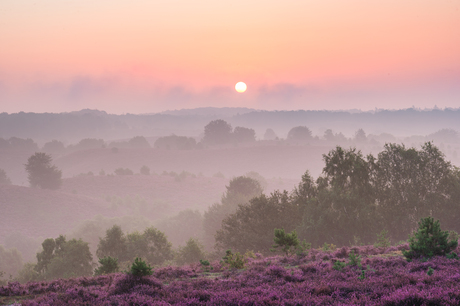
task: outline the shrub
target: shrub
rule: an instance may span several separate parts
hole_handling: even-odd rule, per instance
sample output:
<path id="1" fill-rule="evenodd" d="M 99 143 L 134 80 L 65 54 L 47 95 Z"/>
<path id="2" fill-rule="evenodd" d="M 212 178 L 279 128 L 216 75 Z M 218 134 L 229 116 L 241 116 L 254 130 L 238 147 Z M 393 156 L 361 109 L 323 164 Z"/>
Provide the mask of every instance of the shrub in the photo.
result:
<path id="1" fill-rule="evenodd" d="M 430 276 L 433 274 L 434 270 L 431 266 L 429 268 L 428 266 L 427 275 Z"/>
<path id="2" fill-rule="evenodd" d="M 149 167 L 144 165 L 144 167 L 143 165 L 140 169 L 140 173 L 144 175 L 150 175 L 150 169 Z"/>
<path id="3" fill-rule="evenodd" d="M 387 237 L 388 233 L 388 231 L 384 229 L 384 230 L 381 231 L 380 234 L 377 234 L 378 240 L 377 238 L 377 242 L 373 245 L 376 247 L 381 247 L 385 248 L 390 246 L 391 244 L 389 238 Z"/>
<path id="4" fill-rule="evenodd" d="M 118 168 L 113 172 L 117 175 L 133 175 L 134 173 L 131 169 L 127 168 L 126 169 L 122 168 Z"/>
<path id="5" fill-rule="evenodd" d="M 446 256 L 456 248 L 458 244 L 458 241 L 448 241 L 449 232 L 441 230 L 439 220 L 434 220 L 431 216 L 426 218 L 422 218 L 419 224 L 419 228 L 415 234 L 409 238 L 409 251 L 403 250 L 403 255 L 409 260 L 417 258 L 430 258 L 434 256 Z"/>
<path id="6" fill-rule="evenodd" d="M 243 269 L 245 265 L 245 258 L 238 252 L 234 254 L 233 254 L 231 250 L 230 249 L 226 251 L 226 255 L 223 258 L 223 263 L 227 265 L 231 268 L 234 269 Z"/>
<path id="7" fill-rule="evenodd" d="M 142 259 L 137 257 L 131 267 L 129 274 L 137 277 L 141 277 L 151 275 L 153 274 L 152 269 L 149 264 L 148 266 L 145 261 L 142 261 Z"/>
<path id="8" fill-rule="evenodd" d="M 277 248 L 281 247 L 281 250 L 288 256 L 293 253 L 295 249 L 297 249 L 300 243 L 295 230 L 290 233 L 285 233 L 285 229 L 276 229 L 275 227 L 274 232 L 274 240 L 275 244 L 273 245 L 273 249 L 270 250 L 275 252 Z"/>
<path id="9" fill-rule="evenodd" d="M 119 267 L 118 264 L 118 260 L 119 259 L 108 256 L 99 259 L 99 262 L 101 266 L 96 269 L 94 274 L 97 276 L 100 275 L 108 274 L 118 272 Z"/>
<path id="10" fill-rule="evenodd" d="M 338 270 L 336 271 L 341 271 L 346 265 L 346 263 L 338 260 L 336 261 L 335 261 L 333 265 L 333 269 Z"/>
<path id="11" fill-rule="evenodd" d="M 348 265 L 352 266 L 356 266 L 361 267 L 361 256 L 356 256 L 355 252 L 352 250 L 349 254 L 349 260 Z"/>

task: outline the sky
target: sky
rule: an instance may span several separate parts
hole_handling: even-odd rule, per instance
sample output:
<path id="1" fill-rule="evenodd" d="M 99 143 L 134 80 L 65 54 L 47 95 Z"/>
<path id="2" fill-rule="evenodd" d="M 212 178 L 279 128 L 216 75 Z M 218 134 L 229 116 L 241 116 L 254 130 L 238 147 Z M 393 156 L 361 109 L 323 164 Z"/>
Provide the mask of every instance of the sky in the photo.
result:
<path id="1" fill-rule="evenodd" d="M 177 109 L 204 107 L 245 107 L 269 110 L 316 110 L 430 108 L 460 108 L 460 0 L 282 0 L 218 0 L 95 0 L 0 0 L 0 112 L 67 112 L 86 108 L 104 110 L 110 113 L 151 113 Z M 233 87 L 240 80 L 248 85 L 246 93 L 237 93 Z"/>

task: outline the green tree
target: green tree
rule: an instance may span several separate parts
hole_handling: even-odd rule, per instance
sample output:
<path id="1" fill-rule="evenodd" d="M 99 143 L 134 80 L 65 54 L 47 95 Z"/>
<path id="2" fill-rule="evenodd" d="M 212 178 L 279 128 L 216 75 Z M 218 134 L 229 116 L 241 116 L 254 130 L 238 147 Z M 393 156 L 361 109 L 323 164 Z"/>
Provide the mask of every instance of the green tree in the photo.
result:
<path id="1" fill-rule="evenodd" d="M 62 172 L 55 166 L 51 164 L 52 160 L 51 156 L 45 153 L 37 152 L 29 158 L 27 164 L 25 164 L 25 168 L 28 173 L 28 177 L 29 183 L 31 187 L 40 187 L 44 189 L 57 189 L 61 186 L 62 182 L 61 175 L 62 177 Z"/>
<path id="2" fill-rule="evenodd" d="M 206 257 L 206 254 L 205 254 L 203 245 L 196 239 L 192 238 L 191 238 L 186 242 L 186 246 L 180 247 L 176 255 L 176 262 L 180 265 L 189 264 L 198 262 Z"/>
<path id="3" fill-rule="evenodd" d="M 417 227 L 416 221 L 428 215 L 432 215 L 438 218 L 445 216 L 446 212 L 453 213 L 460 207 L 458 202 L 452 202 L 452 198 L 460 198 L 454 186 L 459 184 L 454 174 L 454 169 L 450 162 L 446 161 L 441 151 L 431 143 L 425 143 L 420 150 L 413 148 L 407 148 L 403 145 L 393 144 L 386 144 L 383 151 L 378 154 L 378 158 L 374 166 L 373 184 L 375 185 L 377 199 L 379 204 L 378 209 L 393 240 L 397 241 L 406 239 L 410 232 Z"/>
<path id="4" fill-rule="evenodd" d="M 215 245 L 215 233 L 221 228 L 223 220 L 229 215 L 233 213 L 237 210 L 239 204 L 245 204 L 249 202 L 249 200 L 262 194 L 263 190 L 260 184 L 257 180 L 244 176 L 238 176 L 240 177 L 233 178 L 226 187 L 226 192 L 223 196 L 221 202 L 213 204 L 205 213 L 203 219 L 204 241 L 205 245 L 208 249 Z"/>
<path id="5" fill-rule="evenodd" d="M 42 252 L 37 253 L 37 264 L 35 269 L 44 279 L 66 278 L 73 277 L 88 276 L 92 274 L 92 255 L 89 249 L 88 243 L 84 242 L 80 239 L 78 240 L 74 239 L 67 241 L 65 237 L 62 235 L 55 239 L 50 238 L 45 240 L 42 244 L 43 249 Z"/>
<path id="6" fill-rule="evenodd" d="M 120 226 L 116 225 L 106 231 L 106 236 L 100 239 L 96 253 L 99 258 L 112 257 L 122 261 L 128 260 L 127 253 L 127 240 Z"/>
<path id="7" fill-rule="evenodd" d="M 204 127 L 204 135 L 203 142 L 210 145 L 220 144 L 224 144 L 229 142 L 231 138 L 232 130 L 231 125 L 222 119 L 218 119 L 210 122 L 209 124 Z"/>
<path id="8" fill-rule="evenodd" d="M 421 218 L 417 232 L 409 238 L 409 245 L 410 249 L 409 251 L 403 250 L 403 254 L 408 260 L 419 258 L 430 258 L 434 256 L 446 256 L 458 246 L 458 241 L 448 241 L 449 231 L 441 231 L 439 219 L 435 221 L 432 217 Z"/>
<path id="9" fill-rule="evenodd" d="M 318 246 L 327 241 L 339 245 L 345 245 L 352 242 L 355 236 L 359 236 L 367 243 L 371 243 L 374 239 L 374 231 L 377 224 L 375 193 L 371 180 L 371 170 L 375 159 L 370 155 L 365 159 L 361 152 L 354 149 L 345 150 L 337 146 L 336 149 L 323 156 L 325 163 L 322 176 L 314 183 L 312 178 L 307 175 L 303 179 L 301 184 L 294 194 L 294 198 L 303 211 L 304 218 L 299 230 L 300 236 Z"/>
<path id="10" fill-rule="evenodd" d="M 108 256 L 106 257 L 100 258 L 99 261 L 100 267 L 96 268 L 94 273 L 96 276 L 99 275 L 103 275 L 118 272 L 119 269 L 118 260 L 119 259 Z"/>
<path id="11" fill-rule="evenodd" d="M 300 224 L 302 217 L 299 206 L 292 201 L 286 190 L 282 193 L 278 192 L 271 193 L 270 198 L 263 194 L 250 200 L 248 204 L 239 205 L 235 213 L 231 214 L 222 221 L 222 226 L 216 235 L 216 246 L 218 250 L 230 249 L 244 253 L 245 251 L 252 250 L 264 253 L 267 253 L 273 242 L 273 233 L 275 228 L 284 228 L 288 231 L 292 231 Z"/>
<path id="12" fill-rule="evenodd" d="M 274 240 L 273 251 L 276 251 L 277 248 L 281 248 L 281 249 L 285 254 L 287 256 L 291 255 L 298 247 L 300 243 L 295 230 L 290 233 L 286 233 L 283 229 L 279 229 L 275 228 L 274 231 Z"/>
<path id="13" fill-rule="evenodd" d="M 173 255 L 172 244 L 168 240 L 164 233 L 152 227 L 146 229 L 142 234 L 138 232 L 134 232 L 127 235 L 127 254 L 128 258 L 143 257 L 151 264 L 156 265 L 161 265 L 164 261 L 173 259 L 174 253 Z"/>

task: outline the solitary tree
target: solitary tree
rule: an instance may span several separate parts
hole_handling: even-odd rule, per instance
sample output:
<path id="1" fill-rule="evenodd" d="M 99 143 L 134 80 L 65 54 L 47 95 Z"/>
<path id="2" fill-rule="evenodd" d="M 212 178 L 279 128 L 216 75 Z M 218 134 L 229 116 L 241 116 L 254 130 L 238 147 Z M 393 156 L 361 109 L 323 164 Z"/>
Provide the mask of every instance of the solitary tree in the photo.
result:
<path id="1" fill-rule="evenodd" d="M 232 129 L 231 125 L 222 119 L 218 119 L 210 122 L 209 124 L 205 126 L 204 131 L 204 135 L 203 142 L 210 144 L 221 144 L 228 143 L 231 137 Z"/>
<path id="2" fill-rule="evenodd" d="M 304 141 L 312 139 L 312 134 L 311 130 L 304 126 L 298 126 L 293 128 L 288 132 L 287 139 L 290 140 Z"/>
<path id="3" fill-rule="evenodd" d="M 62 172 L 55 166 L 51 164 L 52 159 L 50 155 L 41 152 L 37 152 L 29 158 L 27 164 L 25 164 L 25 168 L 28 173 L 28 177 L 29 183 L 31 187 L 40 187 L 44 189 L 57 189 L 61 186 L 62 180 L 61 181 Z"/>
<path id="4" fill-rule="evenodd" d="M 10 185 L 11 184 L 11 180 L 8 177 L 6 173 L 3 169 L 0 169 L 0 185 L 2 184 L 6 185 Z"/>
<path id="5" fill-rule="evenodd" d="M 235 127 L 233 134 L 233 137 L 234 141 L 239 143 L 239 142 L 243 143 L 244 142 L 254 142 L 255 140 L 255 132 L 253 129 L 242 127 Z"/>

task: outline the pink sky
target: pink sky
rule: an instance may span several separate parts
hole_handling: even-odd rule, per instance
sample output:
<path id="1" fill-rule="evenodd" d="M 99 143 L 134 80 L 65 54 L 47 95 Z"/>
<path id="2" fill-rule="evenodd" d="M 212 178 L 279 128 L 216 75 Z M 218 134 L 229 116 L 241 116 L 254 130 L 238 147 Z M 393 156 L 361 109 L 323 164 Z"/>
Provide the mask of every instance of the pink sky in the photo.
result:
<path id="1" fill-rule="evenodd" d="M 423 107 L 460 107 L 460 0 L 390 0 L 380 1 L 348 0 L 301 1 L 297 0 L 265 1 L 158 0 L 154 1 L 90 0 L 69 1 L 55 0 L 1 0 L 0 5 L 0 112 L 57 112 L 79 110 L 83 108 L 99 109 L 112 113 L 147 113 L 173 109 L 213 106 L 219 107 L 230 106 L 263 109 L 360 109 Z M 237 81 L 246 81 L 249 90 L 242 95 L 232 89 Z"/>

